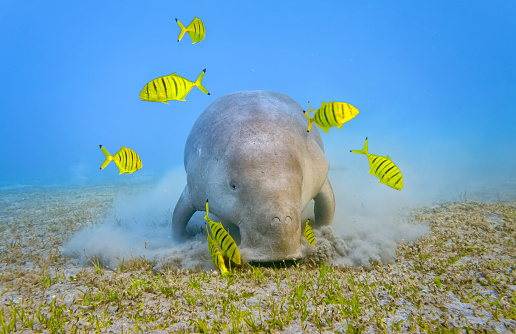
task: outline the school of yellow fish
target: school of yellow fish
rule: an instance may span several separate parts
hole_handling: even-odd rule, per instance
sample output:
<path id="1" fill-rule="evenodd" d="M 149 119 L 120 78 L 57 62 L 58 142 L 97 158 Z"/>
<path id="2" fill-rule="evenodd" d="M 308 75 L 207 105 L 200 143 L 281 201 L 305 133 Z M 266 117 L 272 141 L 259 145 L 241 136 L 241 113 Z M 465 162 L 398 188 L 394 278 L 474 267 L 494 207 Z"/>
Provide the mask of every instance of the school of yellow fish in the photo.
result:
<path id="1" fill-rule="evenodd" d="M 151 102 L 162 102 L 168 105 L 171 100 L 185 101 L 185 98 L 194 86 L 209 96 L 208 90 L 201 84 L 206 70 L 205 68 L 194 82 L 180 76 L 175 72 L 169 75 L 161 76 L 146 83 L 140 93 L 140 100 Z M 225 258 L 231 270 L 231 263 L 241 264 L 240 254 L 236 243 L 220 222 L 214 222 L 209 217 L 208 199 L 206 205 L 205 225 L 207 233 L 208 248 L 213 261 L 224 276 L 229 272 L 226 266 Z M 342 128 L 343 124 L 357 116 L 359 112 L 357 108 L 348 103 L 331 101 L 327 103 L 323 101 L 318 109 L 314 110 L 309 102 L 309 111 L 302 110 L 309 120 L 307 131 L 309 133 L 314 122 L 325 134 L 332 127 Z M 369 173 L 377 177 L 381 183 L 398 190 L 403 189 L 403 177 L 400 171 L 389 156 L 384 157 L 368 153 L 368 139 L 366 138 L 363 150 L 351 150 L 350 152 L 366 155 L 370 168 Z M 122 146 L 116 154 L 112 155 L 101 145 L 98 145 L 105 156 L 105 159 L 100 168 L 102 170 L 113 160 L 119 170 L 119 174 L 130 174 L 142 168 L 142 163 L 137 153 L 131 149 Z M 189 35 L 193 44 L 203 41 L 205 37 L 205 27 L 203 21 L 196 17 L 186 27 L 176 18 L 180 31 L 177 42 L 181 41 L 186 32 Z M 304 236 L 310 246 L 315 246 L 315 237 L 308 219 L 305 223 Z"/>

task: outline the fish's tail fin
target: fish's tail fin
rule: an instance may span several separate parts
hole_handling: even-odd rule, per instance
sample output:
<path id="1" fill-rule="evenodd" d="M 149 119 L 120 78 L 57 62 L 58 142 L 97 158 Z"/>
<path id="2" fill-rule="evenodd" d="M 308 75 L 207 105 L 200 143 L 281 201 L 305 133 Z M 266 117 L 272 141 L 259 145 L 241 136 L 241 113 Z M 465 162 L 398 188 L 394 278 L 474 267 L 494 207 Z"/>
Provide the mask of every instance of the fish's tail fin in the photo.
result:
<path id="1" fill-rule="evenodd" d="M 314 111 L 312 107 L 310 102 L 308 100 L 309 108 L 308 112 L 313 112 Z"/>
<path id="2" fill-rule="evenodd" d="M 196 81 L 195 80 L 194 85 L 198 87 L 201 91 L 208 95 L 210 95 L 210 94 L 205 87 L 201 84 L 205 71 L 206 73 L 206 69 L 204 69 L 200 74 Z"/>
<path id="3" fill-rule="evenodd" d="M 208 200 L 207 198 L 206 205 L 206 214 L 204 218 L 206 220 L 209 222 L 209 209 Z"/>
<path id="4" fill-rule="evenodd" d="M 309 124 L 307 129 L 307 133 L 308 131 L 309 133 L 312 126 L 313 121 L 314 123 L 314 118 L 309 115 L 308 112 L 305 112 L 305 114 L 308 118 L 309 120 Z"/>
<path id="5" fill-rule="evenodd" d="M 113 159 L 113 158 L 107 150 L 101 145 L 99 145 L 100 148 L 105 155 L 106 157 L 105 161 L 104 161 L 100 167 L 101 170 L 105 168 Z"/>
<path id="6" fill-rule="evenodd" d="M 187 31 L 186 29 L 178 19 L 177 18 L 175 19 L 181 30 L 179 35 L 178 38 L 178 42 L 182 39 L 184 35 Z"/>
<path id="7" fill-rule="evenodd" d="M 308 118 L 309 120 L 309 124 L 307 130 L 307 132 L 310 132 L 311 127 L 313 122 L 314 122 L 314 118 L 310 116 L 310 114 L 309 113 L 314 111 L 311 106 L 310 102 L 308 102 L 309 106 L 309 110 L 307 111 L 305 111 L 303 110 L 305 114 Z"/>
<path id="8" fill-rule="evenodd" d="M 361 150 L 351 150 L 350 152 L 352 153 L 356 153 L 368 155 L 368 139 L 366 136 L 365 145 L 364 143 L 364 148 Z"/>

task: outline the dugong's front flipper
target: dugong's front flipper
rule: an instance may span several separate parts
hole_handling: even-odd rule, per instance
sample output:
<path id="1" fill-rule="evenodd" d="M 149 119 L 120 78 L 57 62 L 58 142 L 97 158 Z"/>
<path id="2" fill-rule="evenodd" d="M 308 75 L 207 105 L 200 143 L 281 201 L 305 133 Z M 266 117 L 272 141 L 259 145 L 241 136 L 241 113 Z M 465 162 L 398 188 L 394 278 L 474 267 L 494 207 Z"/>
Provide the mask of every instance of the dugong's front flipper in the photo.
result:
<path id="1" fill-rule="evenodd" d="M 315 221 L 313 224 L 314 227 L 320 227 L 326 225 L 330 225 L 333 220 L 335 208 L 335 200 L 334 195 L 331 184 L 327 177 L 326 180 L 319 193 L 314 199 L 314 205 Z"/>
<path id="2" fill-rule="evenodd" d="M 175 207 L 172 218 L 172 237 L 176 240 L 181 240 L 187 238 L 186 227 L 189 221 L 193 214 L 197 211 L 191 202 L 188 186 L 185 186 L 184 190 Z"/>

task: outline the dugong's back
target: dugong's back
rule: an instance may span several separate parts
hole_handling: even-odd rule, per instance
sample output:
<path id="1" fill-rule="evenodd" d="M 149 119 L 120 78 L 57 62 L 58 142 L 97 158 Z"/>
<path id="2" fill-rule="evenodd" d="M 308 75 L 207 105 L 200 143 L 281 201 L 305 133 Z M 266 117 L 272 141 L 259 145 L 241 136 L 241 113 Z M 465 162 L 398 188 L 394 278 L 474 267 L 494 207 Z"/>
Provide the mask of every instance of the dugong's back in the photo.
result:
<path id="1" fill-rule="evenodd" d="M 272 126 L 277 131 L 299 132 L 302 136 L 310 135 L 324 153 L 323 144 L 318 130 L 316 129 L 307 133 L 308 119 L 304 114 L 303 109 L 297 102 L 288 96 L 278 92 L 257 90 L 259 91 L 241 91 L 228 94 L 214 101 L 199 117 L 195 123 L 185 145 L 185 169 L 191 158 L 195 158 L 199 148 L 210 148 L 215 155 L 224 155 L 228 146 L 235 142 L 235 137 L 241 136 L 245 138 L 245 131 L 261 131 L 269 134 Z"/>

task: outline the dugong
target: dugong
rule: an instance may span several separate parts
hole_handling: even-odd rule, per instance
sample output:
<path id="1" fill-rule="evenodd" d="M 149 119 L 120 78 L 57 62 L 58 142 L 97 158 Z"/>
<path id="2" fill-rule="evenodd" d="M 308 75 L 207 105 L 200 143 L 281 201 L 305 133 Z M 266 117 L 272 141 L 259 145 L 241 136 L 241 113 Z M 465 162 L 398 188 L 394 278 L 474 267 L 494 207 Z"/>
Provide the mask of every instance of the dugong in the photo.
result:
<path id="1" fill-rule="evenodd" d="M 262 262 L 289 260 L 302 257 L 302 228 L 301 213 L 313 198 L 315 221 L 310 224 L 315 228 L 332 223 L 335 209 L 335 201 L 333 191 L 327 175 L 329 166 L 318 129 L 307 132 L 308 120 L 299 104 L 291 98 L 278 92 L 257 90 L 234 92 L 221 97 L 208 106 L 195 122 L 186 142 L 184 154 L 184 164 L 187 176 L 187 183 L 174 209 L 172 220 L 172 233 L 175 238 L 181 239 L 187 236 L 186 227 L 192 215 L 197 211 L 205 211 L 207 199 L 209 202 L 210 214 L 216 215 L 232 235 L 239 232 L 240 238 L 239 248 L 243 261 Z"/>

